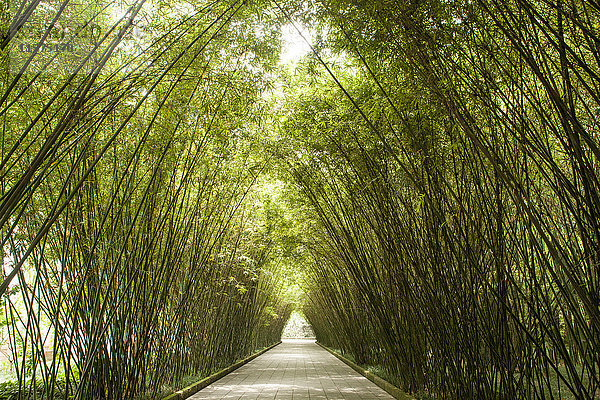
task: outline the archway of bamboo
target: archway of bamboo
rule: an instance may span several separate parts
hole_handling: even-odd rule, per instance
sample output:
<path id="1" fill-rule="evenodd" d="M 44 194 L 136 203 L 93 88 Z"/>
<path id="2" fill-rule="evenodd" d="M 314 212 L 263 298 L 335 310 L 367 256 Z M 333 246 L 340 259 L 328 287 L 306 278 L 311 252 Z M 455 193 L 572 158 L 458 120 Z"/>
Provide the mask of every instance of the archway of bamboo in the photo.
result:
<path id="1" fill-rule="evenodd" d="M 590 0 L 447 1 L 253 0 L 163 2 L 144 0 L 75 3 L 65 0 L 29 0 L 4 4 L 0 10 L 0 117 L 3 123 L 0 156 L 0 223 L 3 275 L 0 291 L 3 302 L 0 366 L 6 378 L 0 398 L 157 398 L 278 341 L 292 312 L 304 314 L 320 343 L 341 351 L 419 398 L 501 399 L 596 399 L 600 392 L 600 185 L 598 181 L 600 85 L 600 5 Z M 297 57 L 280 49 L 289 42 L 281 32 L 292 33 L 305 49 Z"/>

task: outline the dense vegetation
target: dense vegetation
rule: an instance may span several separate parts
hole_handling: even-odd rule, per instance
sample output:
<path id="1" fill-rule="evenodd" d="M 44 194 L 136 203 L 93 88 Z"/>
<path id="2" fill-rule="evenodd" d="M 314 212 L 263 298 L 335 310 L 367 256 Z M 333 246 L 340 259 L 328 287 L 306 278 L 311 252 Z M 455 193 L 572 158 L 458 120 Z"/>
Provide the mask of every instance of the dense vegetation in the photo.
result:
<path id="1" fill-rule="evenodd" d="M 332 47 L 355 54 L 357 73 L 338 81 L 341 91 L 325 76 L 315 84 L 312 98 L 292 106 L 287 129 L 301 132 L 310 151 L 296 161 L 293 172 L 320 218 L 322 229 L 313 251 L 319 262 L 310 271 L 311 284 L 305 311 L 320 341 L 349 352 L 360 362 L 383 365 L 408 390 L 445 398 L 564 398 L 593 399 L 600 395 L 600 254 L 598 158 L 600 60 L 599 35 L 600 7 L 592 1 L 484 1 L 456 1 L 395 2 L 326 2 L 323 13 L 331 27 Z"/>
<path id="2" fill-rule="evenodd" d="M 292 306 L 282 297 L 282 282 L 269 255 L 274 245 L 267 235 L 267 214 L 254 205 L 264 196 L 256 189 L 269 159 L 258 151 L 261 107 L 257 100 L 267 84 L 262 76 L 277 43 L 253 36 L 231 21 L 237 12 L 249 25 L 258 18 L 254 10 L 234 4 L 197 5 L 184 13 L 172 4 L 156 4 L 146 10 L 142 0 L 122 9 L 124 17 L 120 21 L 97 7 L 69 6 L 54 12 L 63 35 L 75 18 L 90 15 L 102 35 L 97 43 L 84 34 L 64 37 L 76 46 L 97 45 L 88 60 L 76 57 L 54 61 L 55 69 L 44 68 L 50 57 L 69 57 L 69 52 L 43 53 L 21 73 L 14 52 L 4 59 L 5 64 L 0 111 L 3 125 L 1 230 L 5 278 L 1 286 L 4 302 L 11 375 L 23 397 L 92 398 L 122 399 L 162 392 L 164 384 L 178 386 L 186 375 L 204 376 L 278 340 Z M 246 61 L 250 41 L 257 54 L 265 53 L 253 63 Z M 35 17 L 46 10 L 44 2 L 31 2 Z M 24 20 L 13 18 L 10 33 Z M 22 42 L 37 37 L 24 31 Z M 32 29 L 36 24 L 24 24 L 23 30 Z M 16 15 L 26 18 L 27 9 Z M 136 20 L 138 32 L 130 28 Z"/>
<path id="3" fill-rule="evenodd" d="M 153 398 L 195 376 L 203 376 L 278 340 L 293 307 L 300 306 L 320 342 L 348 353 L 359 363 L 374 365 L 405 390 L 426 397 L 460 399 L 593 399 L 600 395 L 600 227 L 599 139 L 600 81 L 600 4 L 590 0 L 361 1 L 341 0 L 290 1 L 80 2 L 31 0 L 0 9 L 0 117 L 3 123 L 0 162 L 0 231 L 2 240 L 4 335 L 10 358 L 6 398 Z M 279 64 L 281 25 L 311 26 L 314 50 L 293 66 Z M 55 47 L 35 47 L 41 40 Z"/>

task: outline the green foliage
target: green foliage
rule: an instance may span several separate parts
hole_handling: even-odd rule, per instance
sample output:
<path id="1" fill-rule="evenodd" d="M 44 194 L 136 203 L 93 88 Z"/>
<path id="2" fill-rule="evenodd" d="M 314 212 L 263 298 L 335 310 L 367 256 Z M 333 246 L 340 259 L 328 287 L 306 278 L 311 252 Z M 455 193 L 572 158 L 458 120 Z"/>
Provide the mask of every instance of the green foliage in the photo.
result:
<path id="1" fill-rule="evenodd" d="M 54 396 L 48 396 L 48 387 L 41 381 L 36 382 L 35 385 L 30 382 L 20 383 L 21 382 L 10 381 L 0 382 L 0 400 L 17 400 L 24 397 L 29 398 L 65 399 L 65 388 L 66 384 L 63 376 L 57 380 L 53 395 Z"/>
<path id="2" fill-rule="evenodd" d="M 331 26 L 328 44 L 354 58 L 359 71 L 349 76 L 329 67 L 334 82 L 312 68 L 301 89 L 291 89 L 281 142 L 289 167 L 320 222 L 309 245 L 314 260 L 307 273 L 307 293 L 304 310 L 320 342 L 352 354 L 361 363 L 378 365 L 406 390 L 442 398 L 532 398 L 559 397 L 594 398 L 599 387 L 598 378 L 598 354 L 597 235 L 592 215 L 597 215 L 597 184 L 597 171 L 589 168 L 597 159 L 592 110 L 597 107 L 597 97 L 589 91 L 597 78 L 587 72 L 597 64 L 597 50 L 589 46 L 574 52 L 575 44 L 597 39 L 596 10 L 579 2 L 541 7 L 539 2 L 385 2 L 321 1 L 320 18 Z M 568 366 L 552 380 L 547 376 Z"/>
<path id="3" fill-rule="evenodd" d="M 178 386 L 186 376 L 208 374 L 277 341 L 293 305 L 284 298 L 282 277 L 274 269 L 268 232 L 248 217 L 252 212 L 250 193 L 268 158 L 259 152 L 256 134 L 260 129 L 263 93 L 269 86 L 267 75 L 278 55 L 277 26 L 257 14 L 260 5 L 193 2 L 186 5 L 161 2 L 151 4 L 140 1 L 123 10 L 117 2 L 102 2 L 100 15 L 79 15 L 98 25 L 108 36 L 88 61 L 77 61 L 85 64 L 77 75 L 54 74 L 50 69 L 35 75 L 44 64 L 40 53 L 26 75 L 5 74 L 2 78 L 0 113 L 3 125 L 1 168 L 3 256 L 6 276 L 2 288 L 9 337 L 16 343 L 12 366 L 23 396 L 27 391 L 67 398 L 125 398 L 156 395 L 167 385 Z M 48 16 L 67 23 L 75 9 L 67 7 L 64 15 L 41 4 Z M 14 19 L 34 29 L 36 21 L 23 14 Z M 66 374 L 64 392 L 59 390 L 61 373 Z M 11 39 L 12 51 L 19 46 Z"/>
<path id="4" fill-rule="evenodd" d="M 4 382 L 0 383 L 0 398 L 7 400 L 17 399 L 19 394 L 19 384 L 14 382 Z"/>
<path id="5" fill-rule="evenodd" d="M 137 0 L 123 8 L 116 1 L 75 5 L 63 11 L 39 3 L 33 13 L 9 17 L 0 9 L 0 113 L 2 144 L 0 151 L 0 224 L 4 278 L 0 288 L 5 308 L 5 331 L 14 348 L 13 368 L 20 391 L 75 399 L 152 397 L 192 376 L 204 376 L 278 340 L 294 308 L 301 309 L 321 342 L 351 355 L 359 363 L 371 365 L 407 391 L 436 398 L 595 398 L 599 389 L 600 186 L 598 178 L 599 7 L 587 1 L 350 1 L 146 2 Z M 15 74 L 13 54 L 22 38 L 45 29 L 36 19 L 57 17 L 49 39 L 56 40 L 56 28 L 79 20 L 97 24 L 106 38 L 81 54 L 35 54 L 24 74 Z M 281 26 L 292 23 L 309 25 L 314 37 L 313 50 L 291 67 L 278 64 Z M 5 383 L 3 390 L 14 394 L 15 384 Z M 23 36 L 10 36 L 10 22 Z"/>

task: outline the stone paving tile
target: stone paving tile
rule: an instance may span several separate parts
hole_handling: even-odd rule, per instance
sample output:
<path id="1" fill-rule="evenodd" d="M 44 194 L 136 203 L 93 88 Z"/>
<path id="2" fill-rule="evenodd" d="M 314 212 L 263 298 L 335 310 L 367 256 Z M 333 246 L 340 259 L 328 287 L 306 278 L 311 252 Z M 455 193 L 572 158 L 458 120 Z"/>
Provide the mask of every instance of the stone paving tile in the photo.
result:
<path id="1" fill-rule="evenodd" d="M 260 356 L 192 396 L 191 400 L 321 400 L 367 400 L 394 399 L 390 395 L 310 340 L 285 340 L 281 344 Z"/>

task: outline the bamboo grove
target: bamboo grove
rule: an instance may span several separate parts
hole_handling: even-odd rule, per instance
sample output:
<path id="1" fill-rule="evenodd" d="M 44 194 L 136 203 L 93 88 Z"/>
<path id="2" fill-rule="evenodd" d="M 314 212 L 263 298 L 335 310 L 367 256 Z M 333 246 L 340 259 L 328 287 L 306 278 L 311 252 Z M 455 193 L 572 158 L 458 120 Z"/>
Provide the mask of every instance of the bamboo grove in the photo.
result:
<path id="1" fill-rule="evenodd" d="M 321 343 L 351 355 L 358 363 L 375 367 L 383 376 L 420 399 L 597 399 L 600 394 L 600 229 L 599 139 L 600 81 L 600 4 L 594 0 L 450 0 L 180 1 L 111 1 L 27 0 L 2 4 L 0 19 L 0 117 L 3 123 L 0 162 L 0 229 L 2 241 L 2 337 L 10 354 L 11 384 L 0 384 L 0 399 L 153 399 L 278 341 L 292 309 L 299 305 Z M 311 51 L 291 69 L 280 64 L 282 25 L 313 30 Z M 301 280 L 304 297 L 293 294 Z M 59 43 L 47 49 L 39 43 Z"/>
<path id="2" fill-rule="evenodd" d="M 3 48 L 8 48 L 33 18 L 51 18 L 56 26 L 43 26 L 43 35 L 58 35 L 56 28 L 80 18 L 85 22 L 75 27 L 82 32 L 93 22 L 98 30 L 98 38 L 76 34 L 63 40 L 83 40 L 85 57 L 56 60 L 67 55 L 57 52 L 50 57 L 31 57 L 22 64 L 9 65 L 15 58 L 4 57 L 0 110 L 2 121 L 2 200 L 0 221 L 5 275 L 1 287 L 12 366 L 17 377 L 8 398 L 120 399 L 153 397 L 181 386 L 183 377 L 207 375 L 277 341 L 292 307 L 283 300 L 281 282 L 272 270 L 270 241 L 260 231 L 260 218 L 251 211 L 252 187 L 269 159 L 257 156 L 256 144 L 248 139 L 250 129 L 259 129 L 257 98 L 266 82 L 245 63 L 244 32 L 232 20 L 242 14 L 240 1 L 200 4 L 184 14 L 168 4 L 155 4 L 149 13 L 142 0 L 128 5 L 103 3 L 71 4 L 67 1 L 54 2 L 54 10 L 44 1 L 31 1 L 5 21 Z M 123 15 L 110 16 L 109 6 L 118 7 Z M 240 44 L 225 54 L 219 54 L 231 42 Z M 253 43 L 258 48 L 271 46 L 258 38 Z M 56 64 L 70 71 L 49 69 Z"/>
<path id="3" fill-rule="evenodd" d="M 403 388 L 426 398 L 479 399 L 596 399 L 600 394 L 600 303 L 598 146 L 600 93 L 599 3 L 592 1 L 475 1 L 373 2 L 323 1 L 321 14 L 330 26 L 330 46 L 354 55 L 354 73 L 329 65 L 312 81 L 311 98 L 290 108 L 286 129 L 301 132 L 301 143 L 310 150 L 288 149 L 296 179 L 320 221 L 321 233 L 311 246 L 315 263 L 309 270 L 309 291 L 304 309 L 319 341 L 352 355 L 360 364 L 377 365 Z"/>

